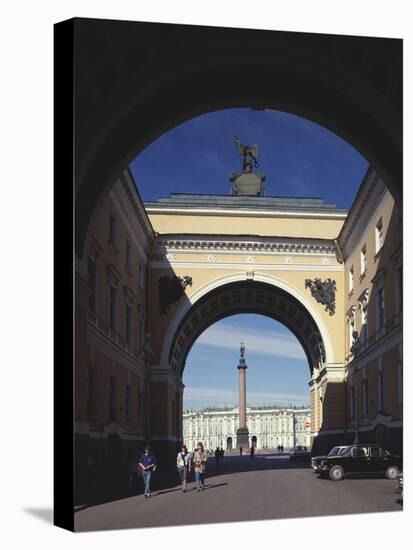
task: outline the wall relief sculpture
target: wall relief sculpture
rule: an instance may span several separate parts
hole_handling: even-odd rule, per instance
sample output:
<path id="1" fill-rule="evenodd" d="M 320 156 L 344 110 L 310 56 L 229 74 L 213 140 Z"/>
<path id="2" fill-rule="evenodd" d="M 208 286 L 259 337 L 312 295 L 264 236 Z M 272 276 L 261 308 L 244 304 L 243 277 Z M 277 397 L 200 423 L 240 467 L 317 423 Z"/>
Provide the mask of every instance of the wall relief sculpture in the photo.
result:
<path id="1" fill-rule="evenodd" d="M 319 278 L 312 279 L 305 279 L 305 288 L 310 288 L 311 293 L 315 300 L 325 306 L 325 311 L 327 311 L 330 316 L 334 315 L 336 302 L 335 303 L 336 282 L 329 278 L 323 281 Z"/>
<path id="2" fill-rule="evenodd" d="M 188 276 L 179 277 L 175 276 L 164 276 L 159 278 L 158 288 L 159 290 L 159 295 L 160 313 L 165 315 L 168 311 L 170 306 L 180 300 L 184 294 L 186 286 L 192 286 L 192 277 Z"/>

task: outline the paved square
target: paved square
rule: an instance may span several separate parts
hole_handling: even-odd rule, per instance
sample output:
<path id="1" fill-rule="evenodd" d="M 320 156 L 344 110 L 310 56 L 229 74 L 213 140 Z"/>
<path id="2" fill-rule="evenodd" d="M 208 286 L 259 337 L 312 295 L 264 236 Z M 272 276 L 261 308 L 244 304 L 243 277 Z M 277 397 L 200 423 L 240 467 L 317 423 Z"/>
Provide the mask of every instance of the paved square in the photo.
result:
<path id="1" fill-rule="evenodd" d="M 183 494 L 178 483 L 175 487 L 159 490 L 155 487 L 151 499 L 145 499 L 142 494 L 79 510 L 75 515 L 75 529 L 79 531 L 181 525 L 238 521 L 245 521 L 373 512 L 400 511 L 402 507 L 396 492 L 397 482 L 381 478 L 354 478 L 336 482 L 319 478 L 306 463 L 290 463 L 287 457 L 272 455 L 257 455 L 252 462 L 249 456 L 234 456 L 226 457 L 223 464 L 216 466 L 214 460 L 209 459 L 205 491 L 196 493 L 195 482 L 191 481 L 188 492 Z"/>

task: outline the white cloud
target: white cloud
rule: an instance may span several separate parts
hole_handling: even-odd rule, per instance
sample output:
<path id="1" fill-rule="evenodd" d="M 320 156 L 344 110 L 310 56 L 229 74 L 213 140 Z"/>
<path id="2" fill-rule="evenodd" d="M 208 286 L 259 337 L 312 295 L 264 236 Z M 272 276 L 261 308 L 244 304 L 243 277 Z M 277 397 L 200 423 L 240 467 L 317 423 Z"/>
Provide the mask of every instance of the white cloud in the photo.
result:
<path id="1" fill-rule="evenodd" d="M 246 357 L 249 351 L 263 355 L 296 359 L 306 359 L 306 356 L 301 345 L 293 335 L 288 335 L 278 334 L 272 331 L 249 328 L 245 328 L 238 326 L 219 324 L 221 325 L 214 325 L 205 331 L 198 339 L 196 343 L 205 346 L 216 348 L 231 349 L 238 353 L 240 341 L 244 341 L 246 348 Z"/>

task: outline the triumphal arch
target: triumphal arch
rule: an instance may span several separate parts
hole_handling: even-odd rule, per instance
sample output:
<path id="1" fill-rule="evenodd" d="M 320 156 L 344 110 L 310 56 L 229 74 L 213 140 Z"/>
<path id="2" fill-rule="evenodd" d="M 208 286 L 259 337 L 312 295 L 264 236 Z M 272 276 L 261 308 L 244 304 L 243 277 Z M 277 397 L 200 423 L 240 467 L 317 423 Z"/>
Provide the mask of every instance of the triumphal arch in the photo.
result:
<path id="1" fill-rule="evenodd" d="M 311 422 L 312 440 L 329 437 L 327 447 L 334 435 L 343 431 L 345 410 L 345 362 L 344 267 L 335 242 L 348 212 L 318 198 L 289 198 L 265 196 L 263 189 L 264 174 L 253 170 L 258 148 L 245 146 L 235 140 L 243 161 L 241 173 L 231 173 L 232 195 L 207 195 L 175 194 L 144 205 L 155 234 L 150 261 L 149 318 L 150 352 L 150 432 L 152 444 L 158 443 L 174 451 L 181 436 L 182 399 L 184 387 L 182 380 L 187 355 L 198 336 L 210 325 L 226 316 L 241 313 L 260 313 L 281 322 L 292 331 L 302 345 L 308 360 L 312 418 Z"/>

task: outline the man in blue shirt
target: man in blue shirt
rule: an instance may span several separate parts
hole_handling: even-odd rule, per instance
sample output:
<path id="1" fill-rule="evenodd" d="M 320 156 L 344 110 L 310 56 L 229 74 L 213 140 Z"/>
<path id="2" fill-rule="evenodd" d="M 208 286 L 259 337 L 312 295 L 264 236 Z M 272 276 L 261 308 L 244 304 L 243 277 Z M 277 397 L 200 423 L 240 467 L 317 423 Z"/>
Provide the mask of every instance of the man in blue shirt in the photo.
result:
<path id="1" fill-rule="evenodd" d="M 150 487 L 150 483 L 152 474 L 156 469 L 156 459 L 151 450 L 150 447 L 146 447 L 143 454 L 140 458 L 139 463 L 139 467 L 142 472 L 142 475 L 144 483 L 144 494 L 145 498 L 151 497 Z"/>

